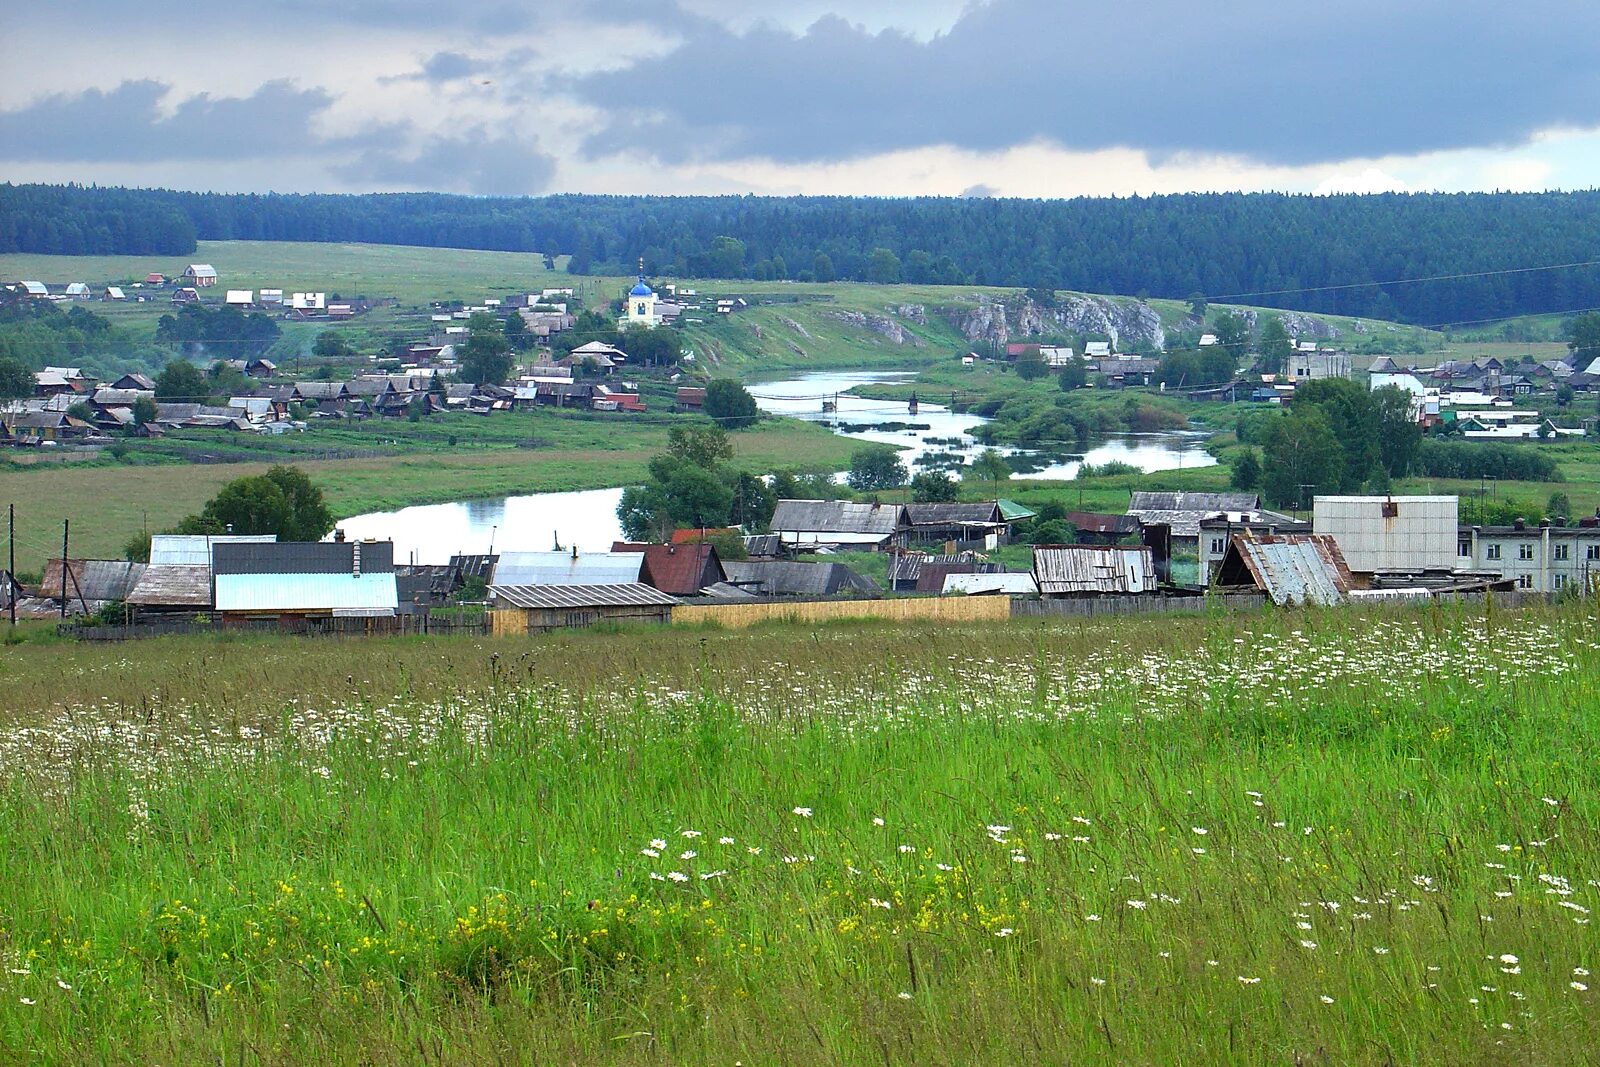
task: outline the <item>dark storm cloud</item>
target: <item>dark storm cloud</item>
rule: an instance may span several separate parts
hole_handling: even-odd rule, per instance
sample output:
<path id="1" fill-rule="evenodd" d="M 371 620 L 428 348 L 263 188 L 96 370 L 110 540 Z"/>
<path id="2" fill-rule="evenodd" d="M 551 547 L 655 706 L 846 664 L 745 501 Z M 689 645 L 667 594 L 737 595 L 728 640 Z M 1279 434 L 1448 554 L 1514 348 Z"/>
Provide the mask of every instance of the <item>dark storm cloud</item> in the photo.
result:
<path id="1" fill-rule="evenodd" d="M 524 195 L 545 191 L 555 171 L 555 159 L 539 150 L 536 142 L 489 135 L 480 129 L 429 141 L 419 152 L 410 153 L 390 148 L 368 148 L 348 162 L 332 166 L 333 173 L 352 185 L 413 188 L 487 195 Z"/>
<path id="2" fill-rule="evenodd" d="M 204 93 L 182 101 L 171 116 L 163 116 L 157 107 L 169 87 L 153 80 L 126 82 L 112 90 L 46 96 L 23 108 L 0 112 L 0 157 L 17 161 L 120 162 L 231 160 L 302 154 L 319 142 L 310 132 L 311 117 L 331 104 L 333 98 L 321 89 L 302 90 L 287 82 L 269 82 L 247 97 L 215 97 Z"/>
<path id="3" fill-rule="evenodd" d="M 1199 9 L 1189 0 L 1153 0 L 1115 5 L 1081 0 L 995 0 L 969 9 L 947 32 L 924 42 L 894 30 L 872 33 L 830 16 L 799 35 L 767 25 L 741 34 L 703 21 L 686 22 L 682 46 L 628 68 L 579 78 L 572 89 L 610 115 L 584 145 L 592 157 L 642 149 L 667 162 L 761 157 L 789 163 L 843 160 L 932 144 L 993 151 L 1040 139 L 1076 149 L 1131 147 L 1161 156 L 1187 152 L 1234 154 L 1283 165 L 1521 142 L 1540 129 L 1600 124 L 1600 6 L 1577 0 L 1529 0 L 1514 7 L 1482 0 L 1359 0 L 1315 5 L 1295 0 L 1242 0 Z"/>

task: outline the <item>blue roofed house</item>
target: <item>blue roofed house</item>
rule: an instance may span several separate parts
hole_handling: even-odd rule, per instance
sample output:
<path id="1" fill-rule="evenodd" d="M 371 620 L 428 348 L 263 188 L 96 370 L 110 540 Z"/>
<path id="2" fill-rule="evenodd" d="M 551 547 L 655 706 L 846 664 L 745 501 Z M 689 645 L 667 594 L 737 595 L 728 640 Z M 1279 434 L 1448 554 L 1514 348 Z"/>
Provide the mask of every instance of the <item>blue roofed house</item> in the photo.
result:
<path id="1" fill-rule="evenodd" d="M 223 625 L 247 626 L 253 623 L 267 623 L 286 628 L 304 627 L 308 620 L 350 618 L 388 618 L 398 614 L 398 596 L 392 541 L 338 542 L 218 543 L 212 544 L 213 596 L 215 611 Z"/>

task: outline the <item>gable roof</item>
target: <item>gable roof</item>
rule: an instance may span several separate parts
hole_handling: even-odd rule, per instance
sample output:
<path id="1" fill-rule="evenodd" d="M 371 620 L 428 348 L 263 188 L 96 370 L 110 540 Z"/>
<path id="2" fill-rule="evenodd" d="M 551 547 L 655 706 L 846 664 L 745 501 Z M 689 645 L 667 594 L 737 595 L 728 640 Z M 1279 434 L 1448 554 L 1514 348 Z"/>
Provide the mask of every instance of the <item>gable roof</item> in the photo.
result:
<path id="1" fill-rule="evenodd" d="M 151 565 L 146 568 L 126 598 L 127 603 L 143 607 L 175 607 L 210 608 L 212 601 L 212 572 L 209 565 Z"/>
<path id="2" fill-rule="evenodd" d="M 1153 592 L 1158 585 L 1151 550 L 1144 546 L 1097 546 L 1036 546 L 1033 555 L 1033 572 L 1041 595 L 1119 594 Z"/>
<path id="3" fill-rule="evenodd" d="M 644 563 L 641 569 L 641 581 L 663 592 L 679 596 L 692 595 L 702 588 L 724 581 L 726 575 L 714 547 L 709 544 L 685 544 L 667 545 L 651 544 L 644 549 Z"/>
<path id="4" fill-rule="evenodd" d="M 1249 493 L 1156 492 L 1135 491 L 1131 496 L 1127 514 L 1138 518 L 1147 525 L 1164 524 L 1170 526 L 1173 536 L 1186 537 L 1198 536 L 1200 520 L 1209 515 L 1228 512 L 1249 512 L 1259 509 L 1259 496 Z"/>
<path id="5" fill-rule="evenodd" d="M 355 572 L 358 549 L 360 574 L 394 573 L 393 543 L 388 541 L 348 542 L 260 542 L 216 541 L 212 544 L 212 565 L 217 576 L 244 574 L 274 575 L 351 574 Z"/>
<path id="6" fill-rule="evenodd" d="M 492 584 L 496 586 L 554 585 L 606 585 L 639 583 L 645 557 L 640 552 L 601 552 L 577 553 L 566 551 L 502 552 L 493 570 Z"/>
<path id="7" fill-rule="evenodd" d="M 833 500 L 779 500 L 770 525 L 773 531 L 892 536 L 903 525 L 904 505 L 878 504 Z"/>
<path id="8" fill-rule="evenodd" d="M 995 501 L 972 503 L 910 503 L 905 505 L 905 517 L 908 524 L 912 526 L 977 525 L 992 525 L 1001 522 L 999 509 Z"/>
<path id="9" fill-rule="evenodd" d="M 1234 535 L 1219 568 L 1215 582 L 1219 586 L 1251 586 L 1264 591 L 1276 605 L 1308 604 L 1333 605 L 1345 600 L 1354 583 L 1351 573 L 1337 543 L 1331 535 L 1300 533 L 1269 536 L 1247 534 Z"/>
<path id="10" fill-rule="evenodd" d="M 179 566 L 192 565 L 210 567 L 212 562 L 212 550 L 215 545 L 223 543 L 246 544 L 274 543 L 278 540 L 275 534 L 255 535 L 193 535 L 160 534 L 151 536 L 149 563 L 153 566 Z"/>
<path id="11" fill-rule="evenodd" d="M 65 599 L 71 601 L 104 602 L 125 600 L 145 568 L 146 564 L 115 560 L 96 560 L 70 559 L 67 566 Z M 55 558 L 47 561 L 39 588 L 40 596 L 62 599 L 62 559 Z"/>
<path id="12" fill-rule="evenodd" d="M 879 590 L 876 584 L 841 564 L 786 561 L 728 561 L 722 565 L 729 583 L 752 588 L 754 592 L 767 596 L 829 596 L 844 593 L 876 594 Z"/>

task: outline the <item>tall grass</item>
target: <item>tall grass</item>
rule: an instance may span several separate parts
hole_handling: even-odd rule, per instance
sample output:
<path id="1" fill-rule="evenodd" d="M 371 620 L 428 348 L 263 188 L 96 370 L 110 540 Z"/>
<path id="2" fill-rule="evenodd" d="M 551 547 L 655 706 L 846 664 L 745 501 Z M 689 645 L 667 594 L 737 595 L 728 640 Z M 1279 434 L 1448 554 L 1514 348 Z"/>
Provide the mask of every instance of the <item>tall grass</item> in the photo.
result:
<path id="1" fill-rule="evenodd" d="M 1573 1062 L 1600 1037 L 1587 971 L 1600 963 L 1595 933 L 1600 639 L 1592 614 L 1576 609 L 1490 617 L 1462 612 L 1309 613 L 1142 624 L 1019 626 L 989 632 L 831 628 L 814 634 L 592 635 L 524 646 L 441 645 L 473 683 L 398 696 L 370 688 L 290 701 L 266 691 L 39 710 L 0 732 L 0 1059 L 60 1061 L 391 1062 Z M 338 645 L 355 678 L 408 646 Z M 266 656 L 314 645 L 262 641 L 225 649 Z"/>

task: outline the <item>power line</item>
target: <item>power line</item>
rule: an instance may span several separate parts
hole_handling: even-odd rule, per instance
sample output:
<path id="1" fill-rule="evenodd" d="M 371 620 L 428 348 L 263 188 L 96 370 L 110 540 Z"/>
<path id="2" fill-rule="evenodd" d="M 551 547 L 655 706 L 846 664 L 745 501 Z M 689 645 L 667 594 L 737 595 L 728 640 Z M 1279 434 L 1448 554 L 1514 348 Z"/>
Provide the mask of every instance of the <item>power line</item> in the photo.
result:
<path id="1" fill-rule="evenodd" d="M 1207 297 L 1208 302 L 1232 301 L 1255 297 L 1336 291 L 1351 289 L 1461 280 L 1586 267 L 1600 266 L 1600 259 L 1578 262 L 1476 272 L 1396 279 L 1385 281 L 1370 281 L 1319 286 L 1229 294 Z"/>

